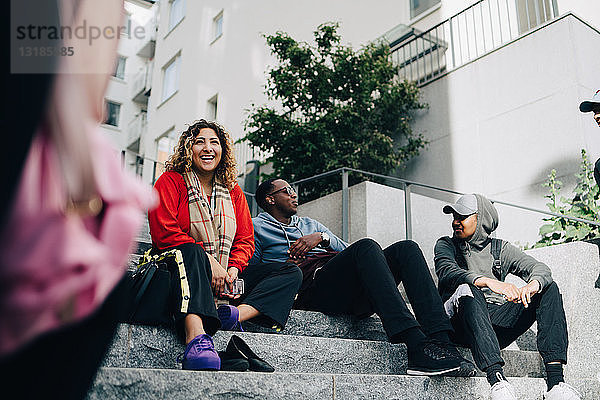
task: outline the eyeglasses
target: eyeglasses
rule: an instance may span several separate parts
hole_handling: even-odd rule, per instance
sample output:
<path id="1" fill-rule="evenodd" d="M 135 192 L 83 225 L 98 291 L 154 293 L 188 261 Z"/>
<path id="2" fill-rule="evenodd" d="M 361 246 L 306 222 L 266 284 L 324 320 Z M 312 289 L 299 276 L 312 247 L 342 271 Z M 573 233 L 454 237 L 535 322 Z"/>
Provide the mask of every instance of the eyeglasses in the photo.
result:
<path id="1" fill-rule="evenodd" d="M 287 186 L 283 188 L 275 191 L 269 194 L 267 194 L 271 196 L 277 193 L 281 192 L 285 190 L 289 196 L 292 196 L 296 194 L 295 190 L 290 186 Z"/>

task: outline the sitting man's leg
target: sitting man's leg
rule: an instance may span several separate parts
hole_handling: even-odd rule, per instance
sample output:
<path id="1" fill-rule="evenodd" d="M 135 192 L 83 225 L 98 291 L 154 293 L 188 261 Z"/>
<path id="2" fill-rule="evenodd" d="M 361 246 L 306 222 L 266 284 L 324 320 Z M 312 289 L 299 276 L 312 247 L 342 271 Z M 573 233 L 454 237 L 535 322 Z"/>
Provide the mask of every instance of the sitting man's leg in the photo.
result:
<path id="1" fill-rule="evenodd" d="M 538 324 L 537 335 L 537 346 L 545 366 L 548 392 L 545 399 L 580 399 L 579 394 L 571 386 L 564 383 L 563 366 L 567 361 L 568 338 L 565 314 L 561 295 L 557 285 L 553 282 L 540 293 L 533 296 L 527 309 L 520 304 L 506 303 L 491 312 L 491 320 L 498 337 L 500 347 L 504 348 L 516 340 L 521 335 L 528 330 L 536 320 Z"/>
<path id="2" fill-rule="evenodd" d="M 403 240 L 395 243 L 384 249 L 384 254 L 397 286 L 401 281 L 416 318 L 425 334 L 429 337 L 436 340 L 456 357 L 462 358 L 451 341 L 449 335 L 453 329 L 448 317 L 426 261 L 420 248 L 416 242 L 409 240 Z M 467 360 L 463 359 L 459 376 L 473 376 L 477 373 L 474 365 Z"/>
<path id="3" fill-rule="evenodd" d="M 423 330 L 428 336 L 442 340 L 449 341 L 448 334 L 453 330 L 444 309 L 442 302 L 422 252 L 417 243 L 407 240 L 397 242 L 387 247 L 384 251 L 387 262 L 394 277 L 396 284 L 402 282 L 416 318 Z"/>
<path id="4" fill-rule="evenodd" d="M 504 361 L 500 353 L 500 346 L 489 315 L 485 298 L 481 290 L 473 285 L 464 284 L 459 286 L 452 297 L 448 300 L 453 305 L 452 309 L 454 313 L 451 319 L 452 324 L 455 329 L 455 333 L 451 338 L 457 342 L 469 346 L 476 364 L 480 369 L 486 373 L 487 379 L 492 387 L 492 398 L 510 398 L 514 397 L 514 391 L 505 385 L 506 380 L 503 370 Z M 497 393 L 500 388 L 504 393 Z"/>
<path id="5" fill-rule="evenodd" d="M 352 314 L 358 316 L 370 315 L 373 309 L 380 317 L 384 328 L 391 342 L 407 344 L 409 359 L 409 373 L 429 375 L 441 374 L 454 371 L 459 368 L 460 360 L 448 354 L 444 349 L 429 341 L 416 320 L 410 312 L 398 290 L 380 246 L 371 239 L 363 239 L 354 243 L 332 259 L 316 272 L 314 282 L 302 295 L 302 303 L 309 309 L 333 314 L 337 313 Z M 425 352 L 425 346 L 430 349 Z"/>

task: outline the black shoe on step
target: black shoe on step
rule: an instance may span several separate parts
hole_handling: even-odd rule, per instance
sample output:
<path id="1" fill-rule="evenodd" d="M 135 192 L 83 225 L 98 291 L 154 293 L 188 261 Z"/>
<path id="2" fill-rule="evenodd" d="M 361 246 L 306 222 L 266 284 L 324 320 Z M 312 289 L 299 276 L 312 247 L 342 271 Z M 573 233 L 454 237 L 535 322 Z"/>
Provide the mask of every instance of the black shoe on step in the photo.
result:
<path id="1" fill-rule="evenodd" d="M 221 371 L 234 371 L 243 372 L 249 369 L 249 364 L 248 360 L 240 356 L 235 354 L 231 355 L 225 351 L 219 351 L 218 354 L 221 360 Z"/>
<path id="2" fill-rule="evenodd" d="M 445 349 L 435 342 L 429 339 L 426 339 L 414 348 L 408 350 L 408 362 L 407 375 L 426 376 L 447 375 L 460 369 L 460 360 L 450 355 Z"/>
<path id="3" fill-rule="evenodd" d="M 455 358 L 459 360 L 460 364 L 459 370 L 446 374 L 446 376 L 463 377 L 474 377 L 477 373 L 477 369 L 473 363 L 462 356 L 455 345 L 452 343 L 447 342 L 433 339 L 430 340 L 436 344 L 444 350 L 450 356 Z"/>
<path id="4" fill-rule="evenodd" d="M 226 349 L 227 356 L 232 358 L 243 359 L 247 360 L 249 367 L 248 367 L 250 371 L 259 372 L 274 372 L 275 369 L 267 362 L 257 356 L 243 340 L 238 335 L 232 335 Z"/>

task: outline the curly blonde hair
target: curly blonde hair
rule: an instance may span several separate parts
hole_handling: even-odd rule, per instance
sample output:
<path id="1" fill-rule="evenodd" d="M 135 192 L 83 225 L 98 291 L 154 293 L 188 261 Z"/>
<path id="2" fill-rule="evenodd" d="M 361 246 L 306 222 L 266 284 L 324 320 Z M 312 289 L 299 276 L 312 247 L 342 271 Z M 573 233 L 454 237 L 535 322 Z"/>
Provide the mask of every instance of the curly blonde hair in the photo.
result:
<path id="1" fill-rule="evenodd" d="M 237 163 L 234 156 L 233 144 L 230 135 L 222 126 L 215 122 L 201 119 L 189 126 L 187 130 L 182 133 L 174 150 L 174 152 L 165 163 L 165 171 L 174 171 L 182 174 L 192 169 L 192 148 L 194 141 L 201 129 L 208 128 L 212 129 L 216 134 L 219 139 L 222 149 L 222 153 L 220 162 L 215 171 L 215 178 L 231 190 L 237 181 Z"/>

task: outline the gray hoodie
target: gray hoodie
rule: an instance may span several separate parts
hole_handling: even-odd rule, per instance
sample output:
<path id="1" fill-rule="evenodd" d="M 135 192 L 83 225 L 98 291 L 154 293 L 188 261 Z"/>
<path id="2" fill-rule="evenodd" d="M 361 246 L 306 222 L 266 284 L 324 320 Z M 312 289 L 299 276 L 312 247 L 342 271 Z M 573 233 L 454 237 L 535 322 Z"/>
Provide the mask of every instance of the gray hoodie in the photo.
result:
<path id="1" fill-rule="evenodd" d="M 477 225 L 476 230 L 472 237 L 466 242 L 457 238 L 443 237 L 438 240 L 434 249 L 434 260 L 436 273 L 439 279 L 439 287 L 443 300 L 447 299 L 459 285 L 464 283 L 473 284 L 477 278 L 482 277 L 497 279 L 492 272 L 492 268 L 494 260 L 491 251 L 491 241 L 490 234 L 495 231 L 498 226 L 498 214 L 496 209 L 488 199 L 476 193 L 477 203 Z M 548 266 L 527 255 L 515 246 L 505 241 L 502 241 L 500 260 L 503 273 L 501 277 L 505 277 L 507 273 L 511 273 L 528 282 L 534 279 L 538 281 L 541 287 L 540 291 L 552 282 L 551 272 Z M 502 296 L 493 292 L 487 288 L 482 288 L 488 302 L 502 304 L 506 301 Z M 461 253 L 466 263 L 466 268 L 462 268 L 459 264 L 459 260 Z"/>

